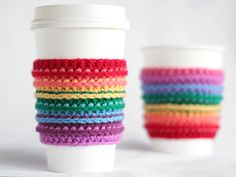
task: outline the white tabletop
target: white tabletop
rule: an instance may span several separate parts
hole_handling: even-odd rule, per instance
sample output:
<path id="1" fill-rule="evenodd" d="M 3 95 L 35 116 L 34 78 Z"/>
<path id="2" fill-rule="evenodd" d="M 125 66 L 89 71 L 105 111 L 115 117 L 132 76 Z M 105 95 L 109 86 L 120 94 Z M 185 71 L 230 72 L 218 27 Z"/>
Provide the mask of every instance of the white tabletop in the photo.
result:
<path id="1" fill-rule="evenodd" d="M 43 176 L 45 177 L 52 176 L 54 177 L 85 176 L 102 177 L 100 176 L 115 177 L 121 176 L 122 177 L 172 177 L 232 177 L 236 176 L 236 159 L 219 154 L 215 154 L 207 157 L 189 157 L 177 156 L 166 154 L 157 153 L 145 146 L 138 145 L 120 146 L 117 151 L 116 166 L 113 172 L 93 174 L 81 174 L 77 175 L 54 173 L 47 170 L 45 150 L 43 147 L 32 146 L 12 144 L 10 145 L 0 145 L 0 176 L 10 176 L 39 177 Z"/>

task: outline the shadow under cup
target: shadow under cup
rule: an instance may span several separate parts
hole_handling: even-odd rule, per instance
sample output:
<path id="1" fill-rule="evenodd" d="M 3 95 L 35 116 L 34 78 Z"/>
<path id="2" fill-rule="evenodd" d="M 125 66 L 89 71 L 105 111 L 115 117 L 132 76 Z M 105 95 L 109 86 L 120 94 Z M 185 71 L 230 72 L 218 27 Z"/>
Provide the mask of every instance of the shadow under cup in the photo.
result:
<path id="1" fill-rule="evenodd" d="M 223 49 L 219 47 L 203 46 L 188 46 L 184 47 L 154 47 L 144 48 L 144 61 L 145 65 L 141 73 L 143 96 L 145 115 L 145 127 L 151 139 L 152 147 L 158 151 L 177 154 L 190 155 L 209 155 L 212 151 L 212 143 L 220 126 L 220 104 L 222 100 L 223 84 L 224 74 L 222 68 Z"/>

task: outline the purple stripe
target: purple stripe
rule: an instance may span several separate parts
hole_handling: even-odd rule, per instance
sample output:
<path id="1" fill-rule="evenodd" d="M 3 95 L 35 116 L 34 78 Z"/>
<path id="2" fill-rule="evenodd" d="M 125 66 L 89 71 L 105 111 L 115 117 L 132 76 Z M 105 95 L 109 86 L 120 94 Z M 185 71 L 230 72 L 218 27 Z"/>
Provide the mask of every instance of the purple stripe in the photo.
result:
<path id="1" fill-rule="evenodd" d="M 189 92 L 194 93 L 198 93 L 213 94 L 213 95 L 222 94 L 222 91 L 217 90 L 197 89 L 174 89 L 164 88 L 162 89 L 156 90 L 148 89 L 150 90 L 146 89 L 145 88 L 144 93 L 149 94 L 157 94 L 161 93 L 159 94 L 166 93 L 184 93 Z"/>
<path id="2" fill-rule="evenodd" d="M 101 125 L 99 124 L 93 125 L 85 124 L 79 125 L 77 124 L 73 126 L 74 125 L 60 125 L 56 124 L 52 125 L 48 124 L 46 125 L 40 124 L 36 127 L 36 131 L 40 133 L 56 134 L 65 135 L 85 135 L 83 136 L 92 135 L 98 135 L 102 134 L 107 135 L 111 135 L 123 132 L 124 130 L 124 128 L 121 122 L 117 122 L 119 123 L 109 123 Z"/>
<path id="3" fill-rule="evenodd" d="M 119 142 L 121 137 L 121 134 L 112 135 L 104 136 L 92 136 L 86 135 L 88 136 L 78 135 L 54 135 L 42 133 L 40 135 L 40 141 L 44 144 L 54 145 L 63 146 L 83 146 L 92 145 L 111 144 L 115 144 Z"/>

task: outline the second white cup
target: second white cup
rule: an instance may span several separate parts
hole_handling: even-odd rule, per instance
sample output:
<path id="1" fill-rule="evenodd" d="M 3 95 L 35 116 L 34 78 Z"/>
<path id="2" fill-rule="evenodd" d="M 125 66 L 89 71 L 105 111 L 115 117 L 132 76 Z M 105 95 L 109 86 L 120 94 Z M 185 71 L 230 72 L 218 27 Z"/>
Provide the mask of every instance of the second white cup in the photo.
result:
<path id="1" fill-rule="evenodd" d="M 177 47 L 173 46 L 161 46 L 159 47 L 148 47 L 143 49 L 144 57 L 144 67 L 151 68 L 201 68 L 218 69 L 222 69 L 222 65 L 223 53 L 224 49 L 222 47 L 206 46 L 181 46 Z M 152 143 L 152 147 L 158 151 L 163 152 L 176 154 L 201 156 L 208 155 L 212 153 L 212 149 L 213 141 L 212 139 L 202 138 L 185 139 L 155 138 L 150 139 Z"/>

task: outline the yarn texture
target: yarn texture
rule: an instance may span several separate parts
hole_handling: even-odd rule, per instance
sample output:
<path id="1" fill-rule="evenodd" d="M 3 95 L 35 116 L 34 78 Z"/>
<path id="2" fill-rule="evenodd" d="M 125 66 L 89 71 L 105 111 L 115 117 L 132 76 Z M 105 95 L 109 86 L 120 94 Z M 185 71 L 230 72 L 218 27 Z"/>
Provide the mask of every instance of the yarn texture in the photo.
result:
<path id="1" fill-rule="evenodd" d="M 124 130 L 122 122 L 124 118 L 123 109 L 125 106 L 123 99 L 125 95 L 126 77 L 128 73 L 125 59 L 92 59 L 76 58 L 74 59 L 38 59 L 34 61 L 32 73 L 34 80 L 33 84 L 36 89 L 35 95 L 36 101 L 35 107 L 37 111 L 36 118 L 35 118 L 38 123 L 36 130 L 40 135 L 40 141 L 45 144 L 64 146 L 83 146 L 105 144 L 114 144 L 118 143 Z"/>
<path id="2" fill-rule="evenodd" d="M 219 69 L 197 68 L 144 68 L 141 73 L 142 86 L 145 115 L 144 114 L 145 125 L 144 125 L 148 133 L 151 138 L 158 138 L 156 137 L 165 138 L 177 139 L 186 138 L 214 138 L 220 126 L 220 104 L 223 98 L 222 93 L 223 91 L 224 71 Z"/>

